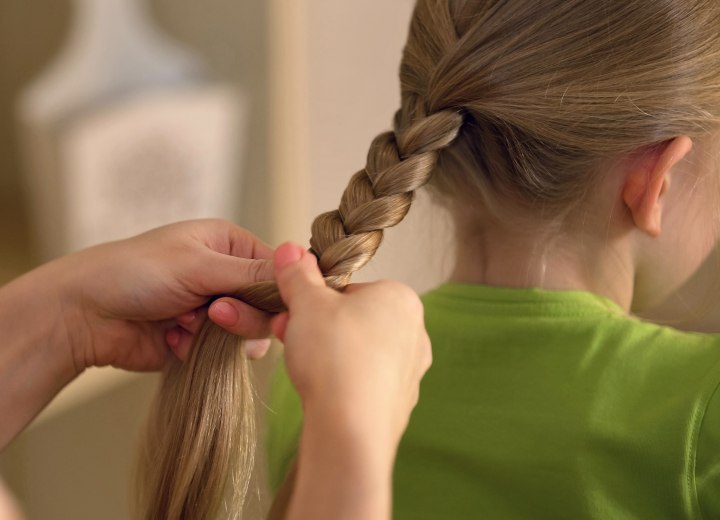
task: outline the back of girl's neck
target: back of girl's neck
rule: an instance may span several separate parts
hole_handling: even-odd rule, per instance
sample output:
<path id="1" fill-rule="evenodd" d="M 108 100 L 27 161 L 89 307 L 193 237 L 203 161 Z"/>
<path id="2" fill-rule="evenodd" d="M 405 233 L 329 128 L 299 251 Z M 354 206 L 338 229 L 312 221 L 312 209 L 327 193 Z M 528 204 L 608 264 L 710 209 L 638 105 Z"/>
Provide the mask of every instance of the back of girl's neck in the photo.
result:
<path id="1" fill-rule="evenodd" d="M 630 256 L 622 250 L 622 246 L 603 243 L 593 244 L 589 241 L 564 239 L 555 236 L 538 234 L 530 235 L 521 233 L 513 235 L 501 230 L 491 231 L 485 230 L 481 232 L 458 233 L 456 265 L 449 280 L 456 282 L 515 288 L 541 288 L 547 290 L 578 290 L 591 292 L 612 300 L 628 311 L 632 301 L 634 271 Z"/>

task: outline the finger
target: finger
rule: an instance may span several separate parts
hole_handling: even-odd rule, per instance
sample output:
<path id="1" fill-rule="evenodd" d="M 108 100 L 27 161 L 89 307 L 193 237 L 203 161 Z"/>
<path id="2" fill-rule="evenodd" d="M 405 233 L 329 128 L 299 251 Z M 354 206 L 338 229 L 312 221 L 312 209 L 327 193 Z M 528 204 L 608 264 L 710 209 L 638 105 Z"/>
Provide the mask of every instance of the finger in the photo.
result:
<path id="1" fill-rule="evenodd" d="M 282 299 L 291 311 L 294 306 L 299 306 L 310 297 L 328 291 L 332 293 L 326 286 L 314 255 L 307 252 L 299 246 L 291 243 L 285 243 L 276 249 L 274 257 L 275 276 Z"/>
<path id="2" fill-rule="evenodd" d="M 193 341 L 193 335 L 178 327 L 166 331 L 166 341 L 173 353 L 182 361 L 186 361 L 189 356 L 190 351 Z"/>
<path id="3" fill-rule="evenodd" d="M 249 231 L 227 220 L 226 219 L 201 219 L 189 222 L 176 224 L 173 226 L 190 226 L 194 233 L 207 248 L 217 252 L 243 258 L 266 259 L 272 259 L 273 250 Z"/>
<path id="4" fill-rule="evenodd" d="M 275 337 L 284 342 L 285 335 L 289 319 L 289 315 L 286 311 L 275 316 L 271 320 L 270 325 L 272 333 Z"/>
<path id="5" fill-rule="evenodd" d="M 261 311 L 243 302 L 229 297 L 225 297 L 217 300 L 211 304 L 208 310 L 208 315 L 211 320 L 227 331 L 245 338 L 252 339 L 267 338 L 270 334 L 270 314 Z"/>
<path id="6" fill-rule="evenodd" d="M 260 359 L 265 356 L 270 347 L 271 343 L 271 339 L 256 339 L 252 340 L 246 340 L 244 344 L 248 358 L 255 360 Z"/>
<path id="7" fill-rule="evenodd" d="M 166 331 L 165 332 L 165 340 L 167 344 L 171 349 L 175 349 L 179 345 L 180 339 L 180 332 L 178 327 L 175 327 Z"/>
<path id="8" fill-rule="evenodd" d="M 192 335 L 197 334 L 207 318 L 207 309 L 199 309 L 178 317 L 177 320 L 178 326 Z"/>
<path id="9" fill-rule="evenodd" d="M 204 295 L 228 294 L 235 293 L 240 288 L 256 282 L 273 280 L 274 269 L 272 261 L 268 259 L 254 259 L 240 258 L 211 251 L 207 257 L 203 258 L 201 263 L 198 267 L 199 275 L 201 282 L 200 292 Z"/>
<path id="10" fill-rule="evenodd" d="M 272 260 L 273 256 L 274 250 L 249 231 L 237 225 L 230 223 L 228 230 L 229 251 L 232 256 L 245 258 Z"/>

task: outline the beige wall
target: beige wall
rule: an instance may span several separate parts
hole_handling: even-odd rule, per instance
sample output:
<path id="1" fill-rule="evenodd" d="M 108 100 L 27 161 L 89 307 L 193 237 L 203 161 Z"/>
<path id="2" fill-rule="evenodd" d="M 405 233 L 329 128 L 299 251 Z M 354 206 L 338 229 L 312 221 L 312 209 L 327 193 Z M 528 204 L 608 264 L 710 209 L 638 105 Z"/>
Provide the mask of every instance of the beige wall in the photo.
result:
<path id="1" fill-rule="evenodd" d="M 14 123 L 12 102 L 20 88 L 31 79 L 34 75 L 46 62 L 64 38 L 65 29 L 69 20 L 69 6 L 67 1 L 41 0 L 30 2 L 19 0 L 4 0 L 0 5 L 0 191 L 16 190 L 20 183 L 19 162 Z"/>
<path id="2" fill-rule="evenodd" d="M 201 53 L 220 78 L 236 83 L 249 96 L 250 108 L 248 141 L 244 147 L 245 157 L 241 164 L 243 184 L 239 196 L 241 223 L 266 240 L 270 240 L 271 224 L 267 216 L 268 194 L 268 106 L 270 102 L 268 95 L 268 1 L 262 0 L 152 0 L 158 21 L 169 32 Z"/>
<path id="3" fill-rule="evenodd" d="M 50 0 L 27 2 L 20 0 L 3 0 L 0 4 L 0 245 L 0 284 L 12 278 L 27 268 L 32 262 L 29 246 L 25 210 L 20 200 L 20 188 L 21 184 L 17 136 L 15 132 L 13 101 L 18 92 L 47 61 L 53 51 L 62 41 L 69 14 L 67 2 Z"/>

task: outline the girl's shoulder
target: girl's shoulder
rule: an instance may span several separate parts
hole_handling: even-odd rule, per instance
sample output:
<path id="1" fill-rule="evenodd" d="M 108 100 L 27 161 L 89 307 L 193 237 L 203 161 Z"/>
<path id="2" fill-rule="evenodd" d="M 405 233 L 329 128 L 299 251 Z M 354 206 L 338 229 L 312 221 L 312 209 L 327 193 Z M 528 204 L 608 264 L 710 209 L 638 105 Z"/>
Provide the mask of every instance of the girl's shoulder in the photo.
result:
<path id="1" fill-rule="evenodd" d="M 654 341 L 685 345 L 690 344 L 716 346 L 720 347 L 720 333 L 695 332 L 679 329 L 669 324 L 654 323 L 627 313 L 618 304 L 607 298 L 585 291 L 554 291 L 535 288 L 518 288 L 496 287 L 475 284 L 445 283 L 423 294 L 422 298 L 429 321 L 436 323 L 465 321 L 468 316 L 476 323 L 484 322 L 509 324 L 513 327 L 534 326 L 549 324 L 558 332 L 567 332 L 573 329 L 590 329 L 620 336 L 625 341 Z"/>
<path id="2" fill-rule="evenodd" d="M 648 374 L 659 375 L 658 381 L 672 374 L 689 379 L 706 379 L 709 386 L 720 380 L 720 335 L 684 331 L 665 325 L 649 322 L 627 314 L 620 306 L 605 298 L 588 292 L 574 291 L 548 291 L 537 289 L 513 289 L 464 284 L 445 284 L 423 295 L 426 323 L 437 358 L 465 362 L 472 357 L 485 364 L 490 353 L 502 362 L 514 356 L 559 366 L 576 362 L 603 372 L 607 370 L 632 378 L 643 370 Z"/>

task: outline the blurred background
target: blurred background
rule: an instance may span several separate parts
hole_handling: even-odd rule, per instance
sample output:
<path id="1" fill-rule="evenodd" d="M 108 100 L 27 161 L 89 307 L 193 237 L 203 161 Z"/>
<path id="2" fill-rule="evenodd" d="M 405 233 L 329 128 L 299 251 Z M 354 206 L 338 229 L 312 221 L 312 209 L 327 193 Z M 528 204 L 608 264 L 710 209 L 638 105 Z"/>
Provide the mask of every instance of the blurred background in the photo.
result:
<path id="1" fill-rule="evenodd" d="M 312 217 L 336 206 L 350 175 L 363 166 L 370 139 L 388 127 L 399 100 L 397 70 L 413 2 L 373 0 L 203 0 L 1 0 L 0 5 L 0 285 L 44 261 L 98 242 L 124 237 L 175 220 L 208 216 L 228 217 L 274 245 L 289 239 L 307 244 Z M 138 436 L 159 376 L 130 374 L 106 368 L 88 370 L 63 392 L 0 456 L 0 473 L 30 519 L 127 519 L 129 484 Z M 406 221 L 389 233 L 381 252 L 358 279 L 397 278 L 422 291 L 436 284 L 449 265 L 447 222 L 426 210 L 430 204 L 422 195 Z M 263 394 L 275 354 L 256 366 L 259 388 Z M 258 516 L 266 498 L 261 464 L 258 475 L 259 497 L 249 518 Z"/>

